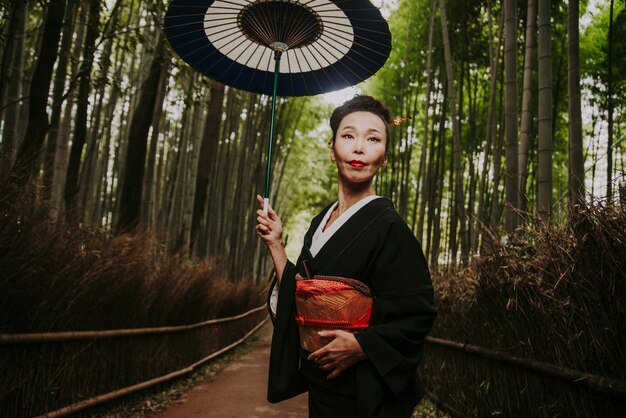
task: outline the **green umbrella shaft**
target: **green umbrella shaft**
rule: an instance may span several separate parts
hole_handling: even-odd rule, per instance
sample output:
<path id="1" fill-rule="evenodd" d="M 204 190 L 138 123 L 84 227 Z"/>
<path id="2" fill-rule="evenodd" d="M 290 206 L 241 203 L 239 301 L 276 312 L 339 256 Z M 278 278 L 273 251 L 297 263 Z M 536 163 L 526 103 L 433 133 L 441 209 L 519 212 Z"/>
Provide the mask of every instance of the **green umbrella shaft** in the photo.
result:
<path id="1" fill-rule="evenodd" d="M 264 200 L 264 212 L 268 213 L 270 191 L 271 177 L 271 169 L 272 153 L 274 136 L 275 114 L 279 67 L 280 65 L 281 51 L 276 51 L 274 57 L 275 61 L 274 76 L 273 89 L 271 107 L 271 113 L 268 150 L 266 168 L 266 178 Z"/>

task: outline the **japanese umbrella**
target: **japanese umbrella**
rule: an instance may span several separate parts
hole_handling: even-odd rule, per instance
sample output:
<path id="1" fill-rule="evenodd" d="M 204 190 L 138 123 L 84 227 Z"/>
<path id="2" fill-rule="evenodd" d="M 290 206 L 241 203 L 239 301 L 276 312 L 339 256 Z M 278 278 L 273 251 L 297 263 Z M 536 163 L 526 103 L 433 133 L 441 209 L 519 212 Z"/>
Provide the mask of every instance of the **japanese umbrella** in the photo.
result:
<path id="1" fill-rule="evenodd" d="M 211 78 L 230 86 L 252 92 L 271 95 L 271 112 L 266 169 L 264 210 L 267 214 L 271 176 L 272 145 L 274 140 L 274 128 L 276 96 L 308 96 L 341 89 L 359 83 L 374 74 L 387 60 L 391 47 L 391 36 L 387 23 L 378 9 L 367 0 L 172 0 L 165 17 L 165 33 L 174 50 L 192 67 Z"/>

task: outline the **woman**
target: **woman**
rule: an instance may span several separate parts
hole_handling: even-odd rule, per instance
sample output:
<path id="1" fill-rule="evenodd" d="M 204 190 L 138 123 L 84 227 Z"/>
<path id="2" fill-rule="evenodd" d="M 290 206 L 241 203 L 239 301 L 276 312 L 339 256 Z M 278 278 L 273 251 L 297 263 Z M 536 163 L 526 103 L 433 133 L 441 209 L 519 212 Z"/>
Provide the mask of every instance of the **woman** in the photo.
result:
<path id="1" fill-rule="evenodd" d="M 409 417 L 425 391 L 415 373 L 422 354 L 422 346 L 436 315 L 432 287 L 426 261 L 418 242 L 389 200 L 375 195 L 372 184 L 374 176 L 386 165 L 389 142 L 389 111 L 377 100 L 368 96 L 357 96 L 336 109 L 331 116 L 331 159 L 336 163 L 338 172 L 338 200 L 327 207 L 313 219 L 304 239 L 304 245 L 295 265 L 287 259 L 282 241 L 282 224 L 275 211 L 257 211 L 257 232 L 266 245 L 274 262 L 276 277 L 271 289 L 270 304 L 274 329 L 270 359 L 268 398 L 269 402 L 278 402 L 309 390 L 309 416 L 323 418 L 342 417 Z M 297 276 L 334 276 L 359 280 L 368 286 L 374 296 L 368 328 L 354 333 L 342 330 L 329 330 L 318 333 L 329 343 L 310 354 L 300 346 L 296 316 L 295 293 Z M 257 195 L 258 202 L 263 207 L 263 199 Z"/>

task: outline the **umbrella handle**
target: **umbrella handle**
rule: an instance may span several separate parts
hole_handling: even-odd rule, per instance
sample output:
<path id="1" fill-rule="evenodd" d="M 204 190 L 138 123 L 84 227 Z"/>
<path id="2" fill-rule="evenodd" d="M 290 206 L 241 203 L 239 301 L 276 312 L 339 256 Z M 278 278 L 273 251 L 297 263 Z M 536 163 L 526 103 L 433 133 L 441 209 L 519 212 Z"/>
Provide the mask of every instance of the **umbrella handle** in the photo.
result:
<path id="1" fill-rule="evenodd" d="M 265 197 L 264 199 L 263 212 L 266 214 L 268 214 L 269 206 L 269 197 Z"/>

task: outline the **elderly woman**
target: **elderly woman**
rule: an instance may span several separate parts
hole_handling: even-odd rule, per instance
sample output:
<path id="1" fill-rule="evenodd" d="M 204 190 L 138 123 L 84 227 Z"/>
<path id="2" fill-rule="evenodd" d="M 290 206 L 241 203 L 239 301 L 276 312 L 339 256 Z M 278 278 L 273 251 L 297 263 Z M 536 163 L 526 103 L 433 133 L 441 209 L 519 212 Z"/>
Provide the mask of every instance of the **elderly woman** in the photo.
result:
<path id="1" fill-rule="evenodd" d="M 305 236 L 300 256 L 295 264 L 287 259 L 282 241 L 282 226 L 279 216 L 270 208 L 267 215 L 261 210 L 257 211 L 257 233 L 264 242 L 274 262 L 276 277 L 271 288 L 269 304 L 274 327 L 270 358 L 268 401 L 278 402 L 308 391 L 309 395 L 309 416 L 323 418 L 342 417 L 409 417 L 424 393 L 417 371 L 425 338 L 436 316 L 432 286 L 426 261 L 420 246 L 410 229 L 395 210 L 391 201 L 375 194 L 372 185 L 374 176 L 387 164 L 390 135 L 389 128 L 390 114 L 383 104 L 370 96 L 357 96 L 334 110 L 330 120 L 332 139 L 331 159 L 336 163 L 338 172 L 338 199 L 314 218 Z M 298 304 L 299 286 L 305 278 L 309 284 L 328 283 L 329 279 L 362 293 L 361 299 L 371 300 L 371 306 L 358 318 L 368 323 L 334 327 L 323 324 L 342 323 L 337 318 L 325 317 L 311 323 L 323 326 L 309 329 Z M 315 350 L 305 343 L 304 333 L 310 336 L 312 330 L 319 330 L 316 335 L 324 342 Z M 257 196 L 259 203 L 263 205 L 262 196 Z"/>

